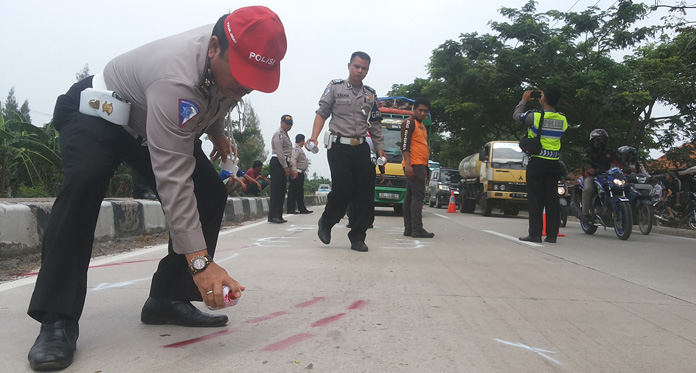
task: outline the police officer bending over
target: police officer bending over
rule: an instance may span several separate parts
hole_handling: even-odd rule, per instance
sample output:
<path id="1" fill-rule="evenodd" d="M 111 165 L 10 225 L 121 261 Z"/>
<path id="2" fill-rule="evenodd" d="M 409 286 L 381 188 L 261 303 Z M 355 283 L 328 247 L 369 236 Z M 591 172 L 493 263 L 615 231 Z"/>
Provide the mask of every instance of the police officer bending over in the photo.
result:
<path id="1" fill-rule="evenodd" d="M 325 209 L 318 223 L 318 236 L 324 244 L 329 244 L 331 239 L 331 229 L 345 213 L 347 206 L 352 202 L 352 210 L 349 216 L 350 231 L 348 235 L 352 250 L 363 252 L 369 251 L 365 241 L 367 228 L 374 222 L 374 197 L 375 167 L 371 160 L 370 149 L 365 139 L 369 132 L 379 156 L 386 157 L 384 139 L 381 130 L 381 115 L 377 107 L 377 96 L 375 90 L 362 83 L 369 69 L 370 56 L 363 52 L 354 52 L 348 64 L 349 76 L 348 80 L 333 80 L 327 86 L 319 102 L 319 108 L 316 112 L 312 135 L 308 141 L 317 144 L 317 139 L 324 126 L 326 120 L 331 116 L 329 124 L 329 134 L 325 141 L 333 188 L 329 194 Z"/>
<path id="2" fill-rule="evenodd" d="M 42 263 L 28 310 L 29 316 L 42 323 L 39 335 L 27 357 L 33 370 L 62 370 L 72 363 L 87 290 L 87 276 L 98 215 L 109 181 L 119 164 L 124 161 L 145 177 L 150 187 L 158 192 L 170 232 L 168 255 L 161 260 L 152 280 L 149 296 L 141 312 L 141 321 L 146 324 L 173 324 L 191 327 L 218 327 L 227 324 L 228 316 L 203 313 L 189 301 L 202 301 L 214 308 L 224 308 L 223 286 L 228 285 L 237 298 L 245 288 L 212 260 L 227 199 L 226 190 L 210 160 L 202 151 L 200 136 L 206 131 L 214 147 L 212 158 L 228 158 L 231 143 L 224 134 L 224 115 L 244 96 L 254 90 L 273 93 L 279 85 L 280 61 L 286 53 L 286 39 L 283 26 L 278 16 L 266 7 L 244 7 L 220 18 L 218 22 L 147 44 L 109 61 L 102 74 L 91 76 L 77 83 L 57 99 L 52 121 L 60 134 L 64 179 L 50 216 L 42 246 Z M 113 93 L 91 96 L 96 90 L 116 92 L 131 104 L 114 99 Z"/>

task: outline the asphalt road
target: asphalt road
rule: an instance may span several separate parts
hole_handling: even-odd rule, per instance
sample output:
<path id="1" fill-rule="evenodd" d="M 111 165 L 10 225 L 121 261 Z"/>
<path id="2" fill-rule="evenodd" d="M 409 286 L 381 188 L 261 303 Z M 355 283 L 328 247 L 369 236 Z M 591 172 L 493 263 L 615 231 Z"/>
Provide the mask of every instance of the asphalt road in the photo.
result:
<path id="1" fill-rule="evenodd" d="M 350 251 L 345 224 L 334 227 L 332 244 L 325 246 L 316 237 L 317 214 L 288 216 L 289 223 L 278 225 L 257 221 L 222 232 L 216 260 L 247 288 L 238 305 L 221 311 L 231 317 L 228 326 L 220 328 L 187 328 L 175 326 L 148 326 L 139 322 L 140 310 L 147 296 L 150 278 L 167 247 L 158 246 L 93 260 L 89 275 L 89 290 L 74 362 L 67 372 L 543 372 L 694 372 L 696 349 L 696 240 L 659 234 L 646 236 L 636 233 L 627 241 L 619 241 L 612 231 L 598 230 L 594 236 L 586 235 L 571 221 L 557 244 L 520 243 L 516 237 L 526 235 L 527 218 L 485 217 L 426 208 L 424 215 L 426 228 L 436 234 L 434 239 L 416 240 L 402 236 L 402 219 L 380 208 L 373 229 L 368 232 L 369 253 Z M 29 372 L 26 355 L 38 332 L 39 324 L 25 316 L 35 277 L 0 284 L 0 316 L 3 346 L 0 353 L 1 372 Z"/>

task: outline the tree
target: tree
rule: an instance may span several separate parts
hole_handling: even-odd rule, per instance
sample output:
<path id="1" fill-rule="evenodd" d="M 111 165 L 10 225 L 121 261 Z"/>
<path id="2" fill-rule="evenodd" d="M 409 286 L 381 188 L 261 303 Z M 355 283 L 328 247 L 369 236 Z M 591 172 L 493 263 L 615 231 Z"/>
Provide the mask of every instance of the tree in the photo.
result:
<path id="1" fill-rule="evenodd" d="M 237 143 L 237 147 L 240 163 L 240 167 L 244 170 L 250 168 L 255 160 L 265 161 L 268 155 L 265 149 L 265 145 L 260 127 L 260 122 L 251 104 L 245 101 L 239 101 L 244 103 L 240 104 L 241 109 L 238 110 L 239 116 L 239 120 L 234 121 L 229 113 L 226 119 L 227 126 L 226 127 L 228 132 L 231 128 L 234 139 Z"/>
<path id="2" fill-rule="evenodd" d="M 77 81 L 80 81 L 87 77 L 91 75 L 90 73 L 88 64 L 86 63 L 81 71 L 78 71 L 75 76 Z"/>
<path id="3" fill-rule="evenodd" d="M 5 122 L 9 121 L 14 119 L 15 115 L 19 115 L 21 121 L 28 123 L 31 123 L 30 111 L 29 106 L 28 100 L 25 100 L 20 109 L 14 93 L 14 87 L 12 87 L 8 93 L 7 99 L 2 108 L 2 116 Z"/>
<path id="4" fill-rule="evenodd" d="M 563 155 L 570 168 L 579 166 L 579 153 L 587 144 L 587 136 L 592 129 L 604 127 L 611 135 L 610 146 L 631 145 L 646 152 L 671 139 L 665 135 L 658 136 L 658 128 L 665 122 L 685 130 L 669 132 L 678 136 L 695 135 L 692 128 L 694 97 L 692 91 L 696 81 L 693 59 L 694 31 L 681 30 L 679 36 L 672 39 L 663 36 L 659 44 L 647 44 L 663 29 L 657 25 L 635 26 L 649 14 L 649 7 L 626 0 L 620 0 L 606 11 L 592 6 L 581 12 L 552 11 L 537 14 L 535 1 L 530 1 L 520 9 L 503 8 L 499 11 L 509 22 L 490 22 L 493 34 L 462 34 L 458 41 L 449 40 L 433 51 L 429 65 L 429 79 L 416 81 L 406 86 L 394 86 L 393 92 L 423 94 L 431 99 L 434 129 L 446 136 L 441 155 L 443 162 L 451 164 L 476 151 L 485 141 L 517 139 L 525 135 L 525 128 L 511 120 L 512 110 L 525 90 L 552 85 L 560 86 L 564 94 L 557 109 L 567 115 L 571 127 L 564 136 Z M 680 114 L 667 118 L 653 118 L 654 103 L 665 103 L 677 109 Z M 626 50 L 636 50 L 624 63 L 614 60 L 612 56 Z"/>

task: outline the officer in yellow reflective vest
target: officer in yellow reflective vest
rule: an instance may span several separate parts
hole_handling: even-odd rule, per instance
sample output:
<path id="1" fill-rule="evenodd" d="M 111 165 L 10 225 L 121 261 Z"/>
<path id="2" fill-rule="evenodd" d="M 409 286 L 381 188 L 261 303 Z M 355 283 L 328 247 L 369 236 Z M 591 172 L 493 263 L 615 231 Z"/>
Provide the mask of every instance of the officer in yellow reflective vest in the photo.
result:
<path id="1" fill-rule="evenodd" d="M 521 241 L 542 242 L 543 220 L 544 209 L 547 216 L 546 237 L 545 242 L 556 243 L 560 222 L 560 206 L 557 191 L 557 183 L 564 174 L 559 162 L 561 145 L 561 138 L 568 126 L 565 116 L 554 110 L 561 97 L 561 89 L 552 85 L 541 91 L 533 91 L 529 90 L 524 93 L 521 100 L 514 110 L 513 119 L 521 122 L 528 126 L 528 138 L 540 137 L 542 149 L 539 153 L 530 156 L 526 174 L 529 215 L 529 225 L 528 236 L 519 238 Z M 537 100 L 542 106 L 544 112 L 524 111 L 527 102 Z M 542 115 L 543 113 L 543 123 L 539 132 Z"/>

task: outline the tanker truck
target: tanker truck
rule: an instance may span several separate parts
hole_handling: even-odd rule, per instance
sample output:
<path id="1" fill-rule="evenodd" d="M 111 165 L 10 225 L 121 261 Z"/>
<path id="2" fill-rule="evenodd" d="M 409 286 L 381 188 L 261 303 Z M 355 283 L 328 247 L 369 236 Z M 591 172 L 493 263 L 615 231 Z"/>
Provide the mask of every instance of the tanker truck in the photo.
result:
<path id="1" fill-rule="evenodd" d="M 467 156 L 459 163 L 459 172 L 462 177 L 460 184 L 460 212 L 465 213 L 473 213 L 479 204 L 483 216 L 490 216 L 494 207 L 498 208 L 506 215 L 517 215 L 521 207 L 526 206 L 527 202 L 526 175 L 525 165 L 523 163 L 524 155 L 517 141 L 492 141 L 484 145 L 478 153 Z"/>

